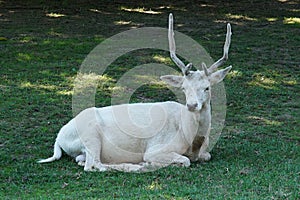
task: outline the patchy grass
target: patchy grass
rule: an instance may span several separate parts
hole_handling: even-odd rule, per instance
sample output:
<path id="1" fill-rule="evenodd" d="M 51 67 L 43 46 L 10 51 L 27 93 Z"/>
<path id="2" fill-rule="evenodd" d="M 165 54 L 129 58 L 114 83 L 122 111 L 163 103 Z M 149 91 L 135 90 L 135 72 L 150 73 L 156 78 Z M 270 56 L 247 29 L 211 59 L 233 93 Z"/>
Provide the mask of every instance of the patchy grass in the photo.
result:
<path id="1" fill-rule="evenodd" d="M 1 172 L 0 195 L 1 199 L 29 198 L 40 199 L 85 199 L 89 198 L 102 199 L 224 199 L 300 199 L 300 194 L 299 115 L 299 49 L 300 43 L 299 26 L 299 4 L 294 0 L 280 1 L 241 1 L 237 2 L 209 1 L 164 1 L 153 3 L 111 1 L 103 2 L 89 1 L 90 5 L 80 0 L 76 4 L 70 0 L 47 3 L 37 0 L 29 3 L 22 1 L 0 1 L 0 120 Z M 52 145 L 60 127 L 72 118 L 72 99 L 73 83 L 82 62 L 90 51 L 103 40 L 113 35 L 129 29 L 141 27 L 167 27 L 167 17 L 170 12 L 174 13 L 176 24 L 176 30 L 186 34 L 203 45 L 214 59 L 220 57 L 223 43 L 225 22 L 231 22 L 233 30 L 232 43 L 228 64 L 233 64 L 233 70 L 225 81 L 228 105 L 226 123 L 222 136 L 212 152 L 213 159 L 206 164 L 195 163 L 189 168 L 168 167 L 151 173 L 133 174 L 116 172 L 94 173 L 86 173 L 70 158 L 65 156 L 59 161 L 46 165 L 37 164 L 35 160 L 52 155 Z M 153 62 L 171 64 L 167 52 L 148 50 L 130 52 L 112 63 L 98 88 L 96 99 L 97 106 L 109 105 L 111 93 L 118 78 L 135 66 Z M 158 84 L 147 84 L 136 91 L 132 97 L 131 102 L 165 101 L 174 98 L 169 90 Z"/>

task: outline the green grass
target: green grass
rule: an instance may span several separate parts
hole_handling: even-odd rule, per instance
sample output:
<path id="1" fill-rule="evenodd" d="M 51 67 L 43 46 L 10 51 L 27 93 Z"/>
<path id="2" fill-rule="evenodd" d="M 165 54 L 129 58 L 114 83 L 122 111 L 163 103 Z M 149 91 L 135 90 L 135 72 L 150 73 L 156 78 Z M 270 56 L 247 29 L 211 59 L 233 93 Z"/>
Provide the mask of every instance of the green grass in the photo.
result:
<path id="1" fill-rule="evenodd" d="M 27 4 L 22 1 L 0 1 L 0 156 L 0 199 L 7 199 L 147 199 L 300 199 L 300 153 L 299 72 L 300 21 L 299 6 L 295 1 L 225 1 L 163 1 L 155 3 L 140 3 L 136 1 L 118 3 L 89 1 L 90 3 L 67 1 L 47 3 L 41 0 L 37 0 Z M 101 42 L 107 38 L 123 31 L 140 27 L 167 27 L 167 16 L 171 11 L 175 16 L 176 30 L 188 35 L 203 45 L 215 60 L 221 56 L 226 22 L 231 22 L 233 31 L 232 42 L 228 64 L 234 65 L 232 71 L 225 81 L 227 96 L 227 113 L 226 124 L 221 138 L 212 151 L 213 160 L 205 164 L 193 163 L 190 168 L 169 167 L 152 172 L 139 174 L 115 172 L 95 173 L 85 173 L 70 157 L 64 156 L 61 160 L 45 165 L 36 164 L 37 160 L 51 155 L 54 141 L 59 129 L 72 118 L 72 91 L 75 78 L 82 62 L 90 51 Z M 116 60 L 106 72 L 107 80 L 99 86 L 96 96 L 96 106 L 110 105 L 110 96 L 115 83 L 122 74 L 135 66 L 157 61 L 154 57 L 158 55 L 167 58 L 168 65 L 172 65 L 167 52 L 147 50 L 130 52 Z M 173 98 L 172 93 L 161 85 L 149 84 L 138 89 L 132 97 L 131 102 L 165 101 Z M 150 10 L 157 14 L 144 13 Z"/>

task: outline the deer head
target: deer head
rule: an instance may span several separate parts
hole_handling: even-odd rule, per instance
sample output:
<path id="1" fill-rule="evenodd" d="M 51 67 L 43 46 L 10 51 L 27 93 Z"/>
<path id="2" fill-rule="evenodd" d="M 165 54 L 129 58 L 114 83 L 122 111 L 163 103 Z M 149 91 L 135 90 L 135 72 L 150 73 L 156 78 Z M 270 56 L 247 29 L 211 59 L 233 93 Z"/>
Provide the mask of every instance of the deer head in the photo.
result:
<path id="1" fill-rule="evenodd" d="M 205 63 L 202 63 L 202 71 L 191 71 L 192 63 L 186 65 L 177 57 L 175 52 L 176 50 L 173 27 L 173 16 L 171 13 L 169 16 L 169 24 L 168 35 L 170 55 L 171 58 L 177 66 L 181 69 L 183 76 L 179 76 L 171 75 L 162 76 L 161 79 L 170 85 L 176 87 L 181 88 L 185 94 L 186 98 L 186 105 L 189 111 L 201 111 L 205 106 L 209 105 L 211 96 L 211 86 L 220 82 L 221 82 L 230 70 L 231 66 L 224 69 L 218 70 L 216 69 L 220 66 L 228 59 L 228 54 L 231 38 L 231 27 L 229 23 L 227 25 L 227 29 L 226 40 L 224 46 L 224 52 L 222 57 L 208 68 L 207 68 Z"/>

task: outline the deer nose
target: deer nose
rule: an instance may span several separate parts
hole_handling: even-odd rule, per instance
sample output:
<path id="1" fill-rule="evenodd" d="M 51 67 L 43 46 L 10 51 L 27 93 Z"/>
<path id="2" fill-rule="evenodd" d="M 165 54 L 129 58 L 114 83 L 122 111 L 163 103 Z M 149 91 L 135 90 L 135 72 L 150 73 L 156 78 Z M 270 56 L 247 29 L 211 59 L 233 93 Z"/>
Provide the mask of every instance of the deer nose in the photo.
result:
<path id="1" fill-rule="evenodd" d="M 198 105 L 197 103 L 193 104 L 187 104 L 188 110 L 190 111 L 194 111 Z"/>

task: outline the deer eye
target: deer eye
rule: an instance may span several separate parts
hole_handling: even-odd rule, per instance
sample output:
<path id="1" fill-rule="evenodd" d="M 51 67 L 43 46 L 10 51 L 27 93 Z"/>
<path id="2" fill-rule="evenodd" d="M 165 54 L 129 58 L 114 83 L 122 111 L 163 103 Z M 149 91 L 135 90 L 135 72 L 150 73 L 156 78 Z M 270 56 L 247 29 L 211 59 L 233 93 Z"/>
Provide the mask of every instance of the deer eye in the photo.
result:
<path id="1" fill-rule="evenodd" d="M 204 91 L 209 91 L 209 87 L 208 87 L 204 89 L 206 90 Z"/>

